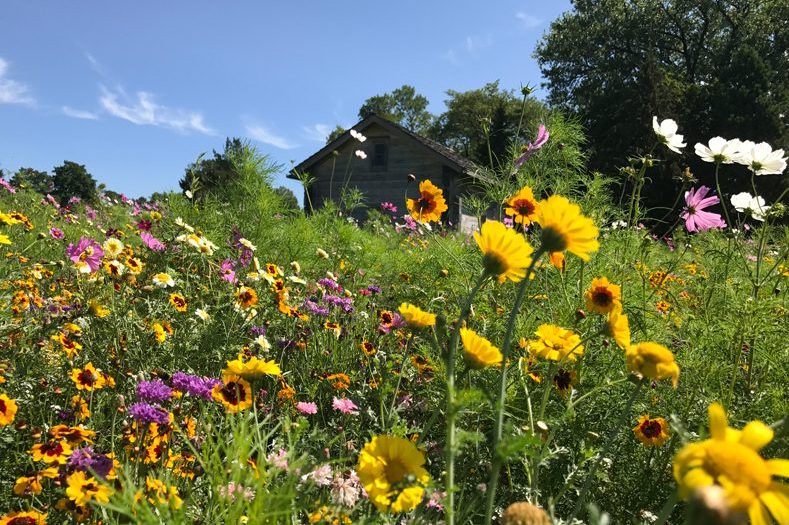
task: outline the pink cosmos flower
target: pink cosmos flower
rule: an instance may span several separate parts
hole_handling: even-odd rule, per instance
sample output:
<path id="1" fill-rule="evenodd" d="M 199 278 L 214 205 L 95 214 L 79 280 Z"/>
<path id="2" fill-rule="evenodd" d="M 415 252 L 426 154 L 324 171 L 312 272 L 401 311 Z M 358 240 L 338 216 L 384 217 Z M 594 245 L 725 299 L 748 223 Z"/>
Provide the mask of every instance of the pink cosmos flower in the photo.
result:
<path id="1" fill-rule="evenodd" d="M 9 193 L 14 194 L 16 193 L 16 189 L 8 182 L 1 177 L 0 178 L 0 186 L 1 186 L 6 189 Z"/>
<path id="2" fill-rule="evenodd" d="M 392 213 L 396 213 L 397 212 L 397 208 L 393 203 L 389 202 L 381 202 L 380 207 L 383 211 L 387 211 Z"/>
<path id="3" fill-rule="evenodd" d="M 542 123 L 538 128 L 538 134 L 534 141 L 529 143 L 525 146 L 522 155 L 516 160 L 515 164 L 516 168 L 520 168 L 536 151 L 542 148 L 549 139 L 550 134 Z"/>
<path id="4" fill-rule="evenodd" d="M 77 245 L 70 243 L 66 249 L 66 254 L 75 265 L 81 273 L 93 273 L 99 268 L 104 252 L 100 244 L 92 239 L 82 237 Z"/>
<path id="5" fill-rule="evenodd" d="M 222 279 L 226 281 L 231 283 L 235 283 L 236 279 L 234 268 L 234 262 L 228 258 L 222 261 L 220 268 L 220 271 L 222 275 Z"/>
<path id="6" fill-rule="evenodd" d="M 358 415 L 358 407 L 350 399 L 333 397 L 333 401 L 332 405 L 334 409 L 346 414 Z"/>
<path id="7" fill-rule="evenodd" d="M 313 402 L 299 402 L 295 405 L 297 409 L 300 413 L 309 415 L 310 414 L 317 414 L 317 404 Z"/>
<path id="8" fill-rule="evenodd" d="M 692 188 L 685 193 L 686 206 L 680 216 L 684 220 L 686 229 L 690 232 L 703 231 L 716 228 L 726 228 L 726 223 L 719 214 L 704 211 L 704 209 L 719 203 L 719 198 L 715 195 L 708 197 L 707 196 L 711 189 L 705 186 L 701 186 L 698 190 Z"/>
<path id="9" fill-rule="evenodd" d="M 52 227 L 51 229 L 50 227 L 49 233 L 51 237 L 59 240 L 64 238 L 64 232 L 60 229 L 56 227 Z"/>
<path id="10" fill-rule="evenodd" d="M 145 231 L 140 232 L 140 236 L 143 242 L 147 247 L 153 251 L 158 252 L 166 250 L 166 245 L 149 233 Z"/>

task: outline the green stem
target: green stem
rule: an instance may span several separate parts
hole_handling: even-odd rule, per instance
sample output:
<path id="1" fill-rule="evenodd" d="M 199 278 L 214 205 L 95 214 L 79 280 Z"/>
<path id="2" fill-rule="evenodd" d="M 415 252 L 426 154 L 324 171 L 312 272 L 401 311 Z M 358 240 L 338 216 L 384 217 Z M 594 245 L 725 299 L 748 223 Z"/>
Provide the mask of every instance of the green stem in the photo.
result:
<path id="1" fill-rule="evenodd" d="M 724 201 L 724 199 L 719 181 L 719 173 L 720 163 L 716 161 L 715 176 L 715 180 L 716 188 L 720 202 L 722 208 L 726 219 L 726 223 L 728 228 L 732 228 L 733 223 L 730 218 L 726 204 Z"/>

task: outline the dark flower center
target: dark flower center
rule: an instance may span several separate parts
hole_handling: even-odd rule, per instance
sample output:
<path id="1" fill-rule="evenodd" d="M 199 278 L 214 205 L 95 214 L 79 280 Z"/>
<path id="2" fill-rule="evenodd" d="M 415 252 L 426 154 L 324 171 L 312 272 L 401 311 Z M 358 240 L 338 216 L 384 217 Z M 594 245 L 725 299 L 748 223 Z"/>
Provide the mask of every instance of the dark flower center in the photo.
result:
<path id="1" fill-rule="evenodd" d="M 90 386 L 95 385 L 96 379 L 93 373 L 89 370 L 84 370 L 78 374 L 78 379 L 81 384 Z"/>
<path id="2" fill-rule="evenodd" d="M 416 206 L 417 210 L 421 213 L 428 212 L 432 211 L 432 210 L 435 205 L 435 201 L 433 200 L 431 195 L 427 194 L 423 194 L 416 202 Z"/>
<path id="3" fill-rule="evenodd" d="M 648 420 L 641 424 L 640 428 L 643 435 L 650 439 L 658 437 L 661 433 L 662 429 L 660 422 L 655 420 Z"/>
<path id="4" fill-rule="evenodd" d="M 529 215 L 533 213 L 535 209 L 535 205 L 532 201 L 525 199 L 517 199 L 514 204 L 513 207 L 519 215 Z"/>
<path id="5" fill-rule="evenodd" d="M 572 376 L 571 372 L 563 369 L 559 369 L 553 379 L 554 383 L 558 389 L 563 391 L 569 389 L 572 384 Z"/>
<path id="6" fill-rule="evenodd" d="M 240 384 L 236 382 L 230 382 L 224 386 L 221 391 L 223 397 L 227 403 L 232 405 L 236 405 L 242 402 L 246 399 L 246 392 Z"/>
<path id="7" fill-rule="evenodd" d="M 8 521 L 8 525 L 37 525 L 38 521 L 32 517 L 16 517 Z"/>
<path id="8" fill-rule="evenodd" d="M 606 307 L 611 305 L 613 301 L 613 295 L 609 289 L 600 287 L 595 289 L 592 294 L 592 298 L 594 303 L 601 306 Z"/>

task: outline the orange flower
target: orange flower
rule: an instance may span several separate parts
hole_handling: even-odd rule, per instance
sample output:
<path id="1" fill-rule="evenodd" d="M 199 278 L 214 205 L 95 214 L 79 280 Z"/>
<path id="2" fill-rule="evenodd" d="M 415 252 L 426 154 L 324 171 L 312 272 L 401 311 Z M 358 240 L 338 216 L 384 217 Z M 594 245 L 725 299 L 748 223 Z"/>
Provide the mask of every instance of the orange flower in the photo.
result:
<path id="1" fill-rule="evenodd" d="M 414 219 L 424 223 L 434 221 L 440 221 L 441 216 L 448 208 L 444 199 L 442 190 L 435 186 L 430 180 L 424 180 L 419 184 L 420 197 L 417 199 L 407 199 L 407 208 Z"/>

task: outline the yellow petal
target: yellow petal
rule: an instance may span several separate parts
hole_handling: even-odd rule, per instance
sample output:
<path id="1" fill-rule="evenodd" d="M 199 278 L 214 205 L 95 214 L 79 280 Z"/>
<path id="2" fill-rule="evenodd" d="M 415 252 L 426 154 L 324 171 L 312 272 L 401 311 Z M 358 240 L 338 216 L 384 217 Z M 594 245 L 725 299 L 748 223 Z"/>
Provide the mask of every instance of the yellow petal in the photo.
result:
<path id="1" fill-rule="evenodd" d="M 768 513 L 763 505 L 761 504 L 759 500 L 755 500 L 753 504 L 749 507 L 748 512 L 750 519 L 752 525 L 771 525 L 772 521 Z"/>
<path id="2" fill-rule="evenodd" d="M 742 429 L 742 433 L 740 437 L 740 443 L 758 452 L 772 440 L 775 432 L 767 425 L 759 421 L 751 421 Z"/>
<path id="3" fill-rule="evenodd" d="M 775 520 L 779 524 L 789 524 L 789 497 L 786 493 L 775 490 L 770 490 L 761 494 L 760 499 L 763 504 L 767 507 Z"/>
<path id="4" fill-rule="evenodd" d="M 725 411 L 722 405 L 718 403 L 714 403 L 709 406 L 708 413 L 710 434 L 713 439 L 722 441 L 726 439 L 726 432 L 728 425 Z"/>
<path id="5" fill-rule="evenodd" d="M 766 461 L 771 474 L 782 477 L 789 478 L 789 459 L 771 459 Z"/>

